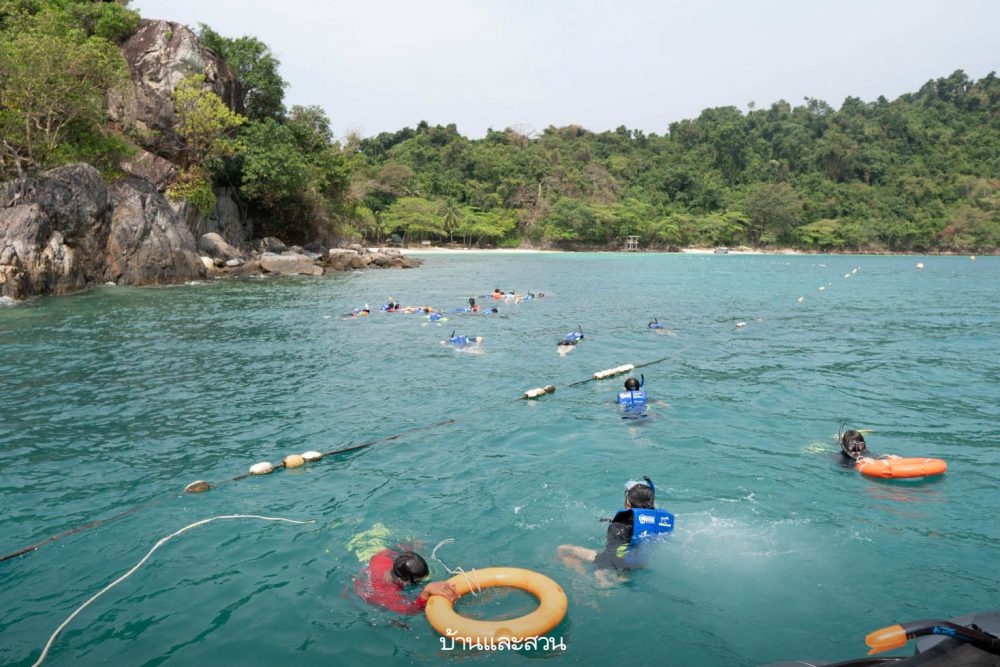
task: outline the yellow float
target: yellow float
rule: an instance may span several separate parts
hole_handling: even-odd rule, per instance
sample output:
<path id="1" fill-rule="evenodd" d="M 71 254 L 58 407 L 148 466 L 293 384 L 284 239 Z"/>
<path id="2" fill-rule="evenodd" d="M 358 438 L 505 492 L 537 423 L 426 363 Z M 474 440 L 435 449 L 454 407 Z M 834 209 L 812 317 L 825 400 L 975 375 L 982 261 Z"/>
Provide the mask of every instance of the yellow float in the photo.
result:
<path id="1" fill-rule="evenodd" d="M 531 613 L 513 619 L 492 621 L 470 619 L 455 612 L 452 602 L 442 596 L 432 595 L 427 602 L 425 612 L 429 622 L 442 635 L 471 642 L 486 642 L 507 638 L 525 639 L 544 635 L 556 627 L 564 618 L 568 605 L 568 599 L 562 588 L 549 577 L 527 569 L 503 567 L 478 570 L 453 576 L 448 581 L 456 590 L 460 597 L 469 593 L 474 587 L 485 588 L 504 586 L 518 588 L 532 593 L 539 601 L 539 607 Z"/>

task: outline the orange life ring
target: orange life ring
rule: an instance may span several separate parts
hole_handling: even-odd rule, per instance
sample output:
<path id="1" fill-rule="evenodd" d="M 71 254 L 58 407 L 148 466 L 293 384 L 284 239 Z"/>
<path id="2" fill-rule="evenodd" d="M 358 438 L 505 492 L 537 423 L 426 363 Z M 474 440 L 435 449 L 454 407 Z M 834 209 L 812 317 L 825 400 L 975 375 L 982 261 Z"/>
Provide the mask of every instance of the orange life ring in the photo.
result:
<path id="1" fill-rule="evenodd" d="M 448 580 L 456 590 L 460 597 L 470 592 L 475 585 L 481 588 L 507 586 L 527 590 L 539 599 L 539 607 L 529 614 L 509 620 L 486 621 L 470 619 L 455 612 L 452 602 L 443 596 L 433 595 L 427 601 L 425 612 L 430 624 L 441 634 L 470 642 L 517 638 L 524 639 L 545 635 L 559 624 L 564 617 L 568 606 L 568 599 L 562 588 L 549 577 L 527 569 L 504 567 L 482 569 L 454 576 Z"/>
<path id="2" fill-rule="evenodd" d="M 886 479 L 923 477 L 932 476 L 944 473 L 947 469 L 947 465 L 943 460 L 932 458 L 902 458 L 895 455 L 879 459 L 861 458 L 856 464 L 856 468 L 861 474 L 871 477 Z"/>

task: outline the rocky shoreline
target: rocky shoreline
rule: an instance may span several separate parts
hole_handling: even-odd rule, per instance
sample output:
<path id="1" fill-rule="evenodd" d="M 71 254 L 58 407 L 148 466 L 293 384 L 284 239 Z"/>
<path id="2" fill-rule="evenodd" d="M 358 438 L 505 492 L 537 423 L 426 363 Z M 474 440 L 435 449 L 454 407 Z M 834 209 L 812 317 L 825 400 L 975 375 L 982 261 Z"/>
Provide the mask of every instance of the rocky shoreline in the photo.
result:
<path id="1" fill-rule="evenodd" d="M 138 285 L 161 285 L 182 283 L 211 276 L 309 275 L 363 268 L 414 268 L 422 262 L 392 249 L 371 251 L 359 245 L 329 249 L 315 243 L 307 247 L 287 246 L 276 238 L 263 238 L 254 250 L 243 250 L 227 242 L 216 232 L 205 233 L 196 241 L 184 204 L 173 204 L 148 180 L 130 175 L 106 185 L 96 168 L 80 162 L 50 170 L 34 178 L 0 183 L 0 296 L 20 301 L 34 296 L 72 293 L 99 284 Z"/>

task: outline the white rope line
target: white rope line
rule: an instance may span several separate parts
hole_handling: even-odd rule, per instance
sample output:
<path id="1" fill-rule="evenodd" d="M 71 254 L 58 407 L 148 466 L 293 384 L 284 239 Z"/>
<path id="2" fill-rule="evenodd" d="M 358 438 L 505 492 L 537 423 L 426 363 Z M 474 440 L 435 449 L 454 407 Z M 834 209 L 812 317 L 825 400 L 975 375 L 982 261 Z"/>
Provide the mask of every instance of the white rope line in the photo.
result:
<path id="1" fill-rule="evenodd" d="M 78 608 L 64 620 L 50 637 L 37 661 L 32 666 L 37 667 L 41 665 L 55 640 L 62 630 L 85 608 L 106 592 L 130 576 L 136 571 L 151 557 L 153 553 L 169 540 L 189 530 L 216 520 L 227 519 L 255 519 L 267 521 L 280 521 L 295 524 L 302 524 L 313 523 L 313 521 L 301 521 L 284 518 L 237 514 L 235 515 L 223 515 L 201 520 L 184 527 L 177 531 L 159 540 L 141 560 L 128 571 L 89 599 Z"/>
<path id="2" fill-rule="evenodd" d="M 436 557 L 436 551 L 445 544 L 454 542 L 455 538 L 448 538 L 438 543 L 432 551 L 431 558 L 441 564 L 448 573 L 453 575 L 460 574 L 465 577 L 466 581 L 471 593 L 475 596 L 482 590 L 475 567 L 470 573 L 465 572 L 463 568 L 457 566 L 454 570 L 448 567 L 443 561 Z"/>

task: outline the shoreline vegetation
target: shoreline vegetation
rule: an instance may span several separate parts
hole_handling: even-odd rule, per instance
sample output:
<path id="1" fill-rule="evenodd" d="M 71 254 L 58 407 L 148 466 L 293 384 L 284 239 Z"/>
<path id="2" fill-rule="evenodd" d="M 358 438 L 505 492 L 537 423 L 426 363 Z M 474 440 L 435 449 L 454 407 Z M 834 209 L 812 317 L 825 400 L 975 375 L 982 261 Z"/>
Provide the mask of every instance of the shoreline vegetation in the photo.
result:
<path id="1" fill-rule="evenodd" d="M 268 237 L 292 247 L 402 246 L 426 253 L 417 243 L 575 251 L 623 251 L 630 241 L 637 252 L 707 252 L 724 245 L 736 253 L 995 254 L 1000 250 L 1000 82 L 994 71 L 975 81 L 960 69 L 893 100 L 846 98 L 839 108 L 810 97 L 797 107 L 781 99 L 765 106 L 705 108 L 697 117 L 666 124 L 658 133 L 624 127 L 597 132 L 578 126 L 489 130 L 483 138 L 465 138 L 454 124 L 407 127 L 369 137 L 335 135 L 333 121 L 320 106 L 286 105 L 279 59 L 256 36 L 225 37 L 203 24 L 194 29 L 168 20 L 142 18 L 126 1 L 0 2 L 0 294 L 14 297 L 71 292 L 95 284 L 167 284 L 196 279 L 220 267 L 199 257 L 198 243 L 213 232 L 236 250 L 225 261 L 244 259 Z"/>
<path id="2" fill-rule="evenodd" d="M 685 247 L 674 250 L 641 248 L 637 250 L 590 248 L 567 249 L 522 247 L 516 248 L 481 248 L 433 246 L 413 246 L 402 249 L 404 253 L 411 255 L 460 254 L 570 254 L 580 252 L 618 253 L 625 254 L 714 254 L 737 255 L 859 255 L 882 256 L 1000 256 L 1000 252 L 995 250 L 983 253 L 971 253 L 940 251 L 921 252 L 877 251 L 825 251 L 796 248 L 758 248 L 742 247 L 726 248 L 726 253 L 717 252 L 717 248 L 695 247 Z"/>

